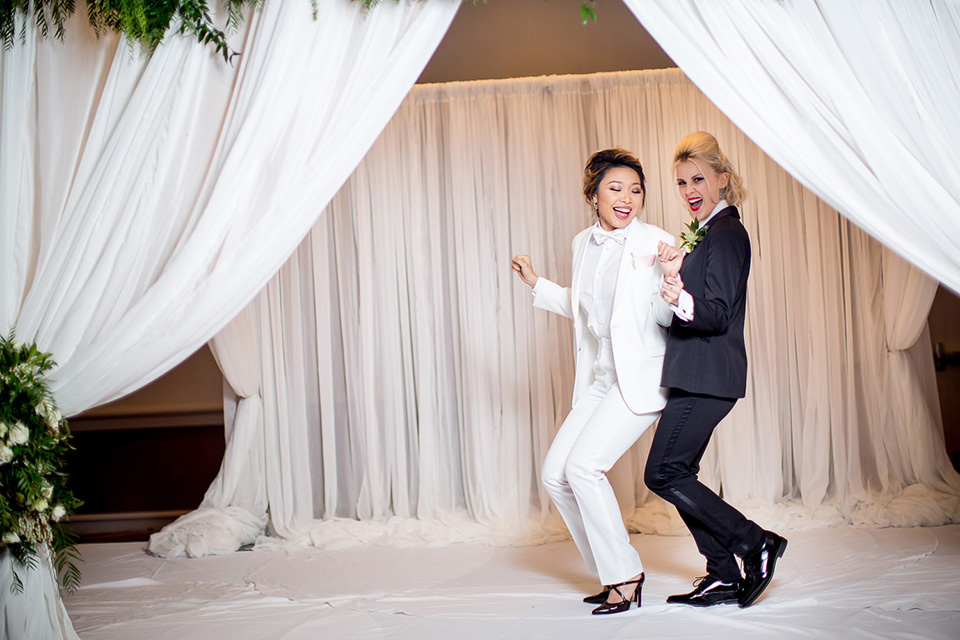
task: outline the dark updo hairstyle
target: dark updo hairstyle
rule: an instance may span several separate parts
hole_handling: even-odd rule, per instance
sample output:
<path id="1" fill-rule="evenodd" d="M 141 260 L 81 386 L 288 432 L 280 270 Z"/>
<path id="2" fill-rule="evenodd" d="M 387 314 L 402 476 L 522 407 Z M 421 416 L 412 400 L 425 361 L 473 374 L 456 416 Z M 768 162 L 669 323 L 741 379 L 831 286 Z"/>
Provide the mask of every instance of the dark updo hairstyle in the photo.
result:
<path id="1" fill-rule="evenodd" d="M 645 201 L 645 176 L 639 160 L 629 152 L 619 147 L 606 149 L 595 152 L 587 161 L 584 169 L 583 180 L 583 193 L 588 205 L 593 206 L 592 198 L 597 194 L 600 184 L 608 170 L 615 167 L 624 167 L 634 170 L 639 177 L 642 197 L 641 207 Z"/>

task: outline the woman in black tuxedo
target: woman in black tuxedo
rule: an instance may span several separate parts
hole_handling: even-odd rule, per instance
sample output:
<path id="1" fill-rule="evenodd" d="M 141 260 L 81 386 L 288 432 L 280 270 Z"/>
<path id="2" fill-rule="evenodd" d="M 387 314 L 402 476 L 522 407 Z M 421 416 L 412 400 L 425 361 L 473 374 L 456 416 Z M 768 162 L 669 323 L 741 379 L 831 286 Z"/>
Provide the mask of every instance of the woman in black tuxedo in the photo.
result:
<path id="1" fill-rule="evenodd" d="M 675 313 L 668 334 L 661 385 L 671 391 L 654 438 L 645 471 L 645 483 L 655 493 L 675 505 L 707 561 L 707 575 L 696 582 L 692 593 L 670 596 L 667 602 L 703 606 L 736 602 L 742 607 L 752 604 L 772 579 L 776 561 L 783 554 L 788 541 L 748 519 L 697 480 L 700 460 L 715 428 L 745 393 L 747 364 L 743 333 L 747 285 L 751 256 L 750 241 L 736 208 L 748 194 L 740 178 L 710 133 L 699 132 L 683 137 L 674 155 L 674 169 L 680 196 L 694 221 L 681 246 L 687 253 L 661 243 L 659 257 L 668 275 L 662 283 L 661 295 Z M 738 565 L 737 556 L 743 559 L 743 575 Z"/>

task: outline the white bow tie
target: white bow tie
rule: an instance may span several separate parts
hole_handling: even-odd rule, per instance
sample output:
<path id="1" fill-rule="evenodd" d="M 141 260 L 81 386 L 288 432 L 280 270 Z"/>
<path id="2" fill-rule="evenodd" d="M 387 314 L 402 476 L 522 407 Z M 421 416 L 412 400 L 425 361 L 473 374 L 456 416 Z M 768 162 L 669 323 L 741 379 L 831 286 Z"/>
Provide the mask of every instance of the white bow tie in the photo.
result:
<path id="1" fill-rule="evenodd" d="M 616 229 L 612 231 L 608 231 L 604 230 L 598 226 L 595 226 L 592 232 L 593 237 L 598 245 L 602 245 L 607 239 L 612 240 L 619 244 L 623 245 L 625 241 L 625 230 L 621 229 Z"/>

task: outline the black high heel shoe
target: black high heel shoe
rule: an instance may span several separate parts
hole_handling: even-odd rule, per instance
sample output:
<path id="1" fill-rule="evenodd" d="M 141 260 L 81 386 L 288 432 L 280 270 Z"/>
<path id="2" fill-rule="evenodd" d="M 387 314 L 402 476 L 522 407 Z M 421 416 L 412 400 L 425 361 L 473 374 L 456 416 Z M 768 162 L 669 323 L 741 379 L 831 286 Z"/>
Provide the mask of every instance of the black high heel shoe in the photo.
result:
<path id="1" fill-rule="evenodd" d="M 583 600 L 584 603 L 593 604 L 601 604 L 605 603 L 608 597 L 610 590 L 606 585 L 601 592 L 594 595 L 584 597 Z"/>
<path id="2" fill-rule="evenodd" d="M 645 576 L 641 574 L 640 579 L 628 581 L 614 585 L 610 585 L 610 591 L 615 591 L 620 597 L 620 601 L 615 603 L 605 603 L 591 611 L 595 615 L 602 615 L 623 612 L 629 610 L 631 603 L 635 601 L 639 609 L 641 602 L 641 591 Z M 625 599 L 618 588 L 629 584 L 637 584 L 636 589 L 629 599 Z"/>

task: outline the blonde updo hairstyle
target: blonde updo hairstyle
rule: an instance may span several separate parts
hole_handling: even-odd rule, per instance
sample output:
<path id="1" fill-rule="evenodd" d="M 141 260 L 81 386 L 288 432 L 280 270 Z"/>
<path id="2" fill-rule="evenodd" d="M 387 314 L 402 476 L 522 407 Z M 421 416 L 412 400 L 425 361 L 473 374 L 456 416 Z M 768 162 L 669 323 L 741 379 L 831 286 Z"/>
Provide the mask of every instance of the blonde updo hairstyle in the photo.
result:
<path id="1" fill-rule="evenodd" d="M 641 190 L 641 207 L 645 201 L 645 176 L 639 160 L 629 152 L 619 147 L 596 151 L 586 162 L 583 175 L 583 195 L 588 205 L 594 209 L 593 197 L 597 194 L 600 185 L 607 171 L 616 167 L 625 167 L 633 170 L 638 174 Z"/>
<path id="2" fill-rule="evenodd" d="M 714 136 L 706 132 L 695 132 L 684 137 L 679 143 L 674 155 L 673 167 L 674 171 L 681 162 L 691 161 L 698 165 L 703 172 L 702 163 L 708 165 L 718 174 L 726 173 L 729 177 L 727 186 L 720 191 L 721 196 L 730 206 L 739 206 L 749 195 L 749 191 L 745 188 L 742 178 L 733 167 L 729 160 L 721 151 L 718 143 Z"/>

